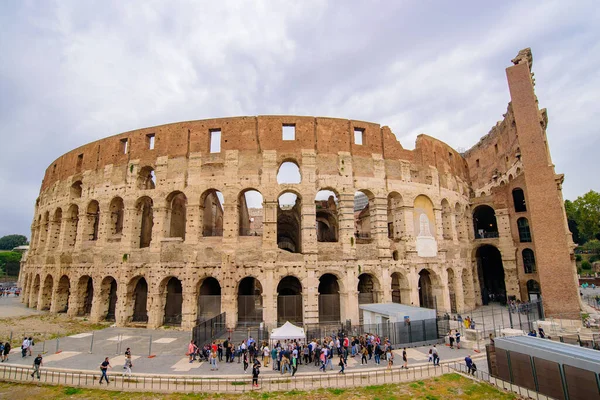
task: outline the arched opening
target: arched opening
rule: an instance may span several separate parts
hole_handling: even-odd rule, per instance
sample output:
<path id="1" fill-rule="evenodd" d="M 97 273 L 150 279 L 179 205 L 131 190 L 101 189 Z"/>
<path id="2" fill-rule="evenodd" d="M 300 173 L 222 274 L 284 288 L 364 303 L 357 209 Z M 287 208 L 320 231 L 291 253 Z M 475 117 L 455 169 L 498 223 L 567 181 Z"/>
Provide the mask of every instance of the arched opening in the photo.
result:
<path id="1" fill-rule="evenodd" d="M 517 222 L 520 242 L 525 243 L 530 242 L 532 241 L 530 229 L 529 224 L 527 218 L 522 217 L 517 220 Z"/>
<path id="2" fill-rule="evenodd" d="M 357 243 L 366 242 L 370 242 L 372 235 L 372 226 L 375 222 L 371 220 L 371 210 L 374 210 L 374 196 L 371 192 L 364 190 L 355 192 L 354 200 L 354 214 L 355 236 Z"/>
<path id="3" fill-rule="evenodd" d="M 535 280 L 528 280 L 526 286 L 527 284 L 527 289 L 529 301 L 535 301 L 541 298 L 541 288 L 539 283 Z"/>
<path id="4" fill-rule="evenodd" d="M 62 208 L 57 208 L 54 213 L 52 220 L 50 224 L 48 240 L 48 247 L 51 249 L 55 249 L 59 243 L 60 233 L 62 222 Z"/>
<path id="5" fill-rule="evenodd" d="M 90 315 L 93 302 L 94 289 L 93 286 L 93 281 L 91 277 L 86 274 L 79 279 L 77 287 L 77 291 L 79 304 L 79 308 L 77 311 L 77 315 L 81 316 Z"/>
<path id="6" fill-rule="evenodd" d="M 153 200 L 149 197 L 145 196 L 137 200 L 135 207 L 136 213 L 136 220 L 134 236 L 139 238 L 139 248 L 144 248 L 149 247 L 152 240 L 152 231 L 154 223 L 153 218 Z"/>
<path id="7" fill-rule="evenodd" d="M 319 278 L 319 284 L 318 288 L 319 298 L 319 323 L 339 323 L 341 319 L 340 300 L 340 290 L 338 280 L 336 276 L 327 272 Z"/>
<path id="8" fill-rule="evenodd" d="M 426 308 L 435 309 L 436 307 L 437 300 L 435 296 L 432 283 L 431 274 L 428 270 L 424 269 L 419 272 L 419 280 L 418 285 L 420 306 Z"/>
<path id="9" fill-rule="evenodd" d="M 186 215 L 187 199 L 184 193 L 176 191 L 172 193 L 167 197 L 169 225 L 169 237 L 185 239 L 186 227 Z"/>
<path id="10" fill-rule="evenodd" d="M 64 274 L 60 279 L 58 285 L 57 290 L 55 295 L 56 307 L 53 307 L 56 312 L 61 313 L 66 313 L 68 309 L 69 305 L 70 287 L 70 283 L 69 278 Z"/>
<path id="11" fill-rule="evenodd" d="M 359 281 L 357 286 L 358 294 L 358 304 L 370 304 L 377 303 L 378 301 L 377 291 L 378 287 L 376 280 L 372 275 L 367 273 L 362 273 L 358 278 Z M 363 322 L 363 310 L 359 308 L 359 318 L 361 325 Z"/>
<path id="12" fill-rule="evenodd" d="M 137 181 L 137 189 L 144 190 L 155 189 L 156 185 L 156 180 L 155 173 L 153 168 L 149 166 L 145 166 L 140 169 L 138 174 Z"/>
<path id="13" fill-rule="evenodd" d="M 180 280 L 174 277 L 172 277 L 162 283 L 162 295 L 165 296 L 164 318 L 163 323 L 165 325 L 180 326 L 182 321 L 182 305 L 183 301 L 182 290 L 182 285 Z"/>
<path id="14" fill-rule="evenodd" d="M 107 276 L 102 280 L 101 287 L 101 300 L 99 305 L 100 309 L 100 315 L 107 321 L 115 321 L 115 317 L 117 297 L 117 283 L 115 279 L 111 276 Z"/>
<path id="15" fill-rule="evenodd" d="M 212 277 L 208 277 L 201 281 L 199 289 L 198 302 L 197 321 L 200 322 L 211 318 L 220 314 L 221 312 L 221 288 L 218 280 Z"/>
<path id="16" fill-rule="evenodd" d="M 98 201 L 92 200 L 88 205 L 86 212 L 86 221 L 84 233 L 84 239 L 90 241 L 95 241 L 98 239 L 99 221 L 99 216 L 100 210 Z"/>
<path id="17" fill-rule="evenodd" d="M 485 205 L 481 205 L 476 207 L 473 213 L 473 220 L 475 235 L 475 239 L 492 238 L 498 238 L 498 230 L 497 223 L 494 210 L 492 207 Z"/>
<path id="18" fill-rule="evenodd" d="M 132 293 L 133 307 L 134 307 L 133 311 L 132 320 L 134 322 L 141 322 L 145 323 L 148 322 L 147 305 L 148 286 L 146 281 L 144 277 L 140 277 L 136 280 L 134 280 L 134 289 Z"/>
<path id="19" fill-rule="evenodd" d="M 496 247 L 489 245 L 480 246 L 476 251 L 476 256 L 478 272 L 478 276 L 481 290 L 482 302 L 485 306 L 490 302 L 495 302 L 506 303 L 506 296 L 505 275 L 500 251 Z"/>
<path id="20" fill-rule="evenodd" d="M 224 204 L 224 198 L 221 192 L 213 189 L 210 189 L 204 193 L 202 197 L 203 211 L 202 213 L 203 217 L 203 236 L 207 237 L 214 236 L 223 236 L 223 226 Z"/>
<path id="21" fill-rule="evenodd" d="M 522 256 L 524 268 L 524 273 L 528 274 L 536 272 L 536 269 L 535 258 L 533 250 L 527 248 L 522 251 Z"/>
<path id="22" fill-rule="evenodd" d="M 297 184 L 301 183 L 301 175 L 300 170 L 298 166 L 295 162 L 287 161 L 281 164 L 278 170 L 277 179 L 278 184 Z"/>
<path id="23" fill-rule="evenodd" d="M 317 240 L 319 242 L 337 242 L 339 238 L 338 233 L 339 229 L 338 210 L 338 198 L 335 192 L 328 190 L 321 190 L 316 194 L 315 201 L 316 220 Z"/>
<path id="24" fill-rule="evenodd" d="M 396 240 L 400 240 L 404 236 L 405 228 L 404 218 L 403 201 L 402 197 L 398 192 L 393 192 L 388 195 L 387 204 L 387 216 L 388 238 Z"/>
<path id="25" fill-rule="evenodd" d="M 239 194 L 238 201 L 239 231 L 239 236 L 262 236 L 263 230 L 263 220 L 264 216 L 263 209 L 263 197 L 261 193 L 255 190 L 246 190 Z"/>
<path id="26" fill-rule="evenodd" d="M 452 209 L 449 203 L 446 199 L 443 199 L 441 204 L 442 206 L 442 218 L 443 238 L 446 240 L 452 240 L 453 238 L 452 232 L 453 228 L 452 223 Z"/>
<path id="27" fill-rule="evenodd" d="M 83 197 L 82 196 L 82 181 L 78 180 L 71 185 L 70 190 L 70 195 L 71 199 L 75 199 Z"/>
<path id="28" fill-rule="evenodd" d="M 112 199 L 109 207 L 110 211 L 110 235 L 113 236 L 117 235 L 121 235 L 123 230 L 124 212 L 124 203 L 122 197 L 116 197 Z"/>
<path id="29" fill-rule="evenodd" d="M 65 229 L 64 244 L 67 249 L 71 249 L 75 246 L 76 242 L 78 224 L 79 220 L 79 210 L 78 206 L 73 204 L 69 208 L 67 212 L 67 219 Z"/>
<path id="30" fill-rule="evenodd" d="M 31 288 L 31 292 L 29 298 L 29 307 L 32 308 L 36 308 L 37 306 L 40 288 L 41 279 L 39 274 L 36 274 Z"/>
<path id="31" fill-rule="evenodd" d="M 278 197 L 277 228 L 277 242 L 280 249 L 295 253 L 301 253 L 301 220 L 302 216 L 301 209 L 301 199 L 295 194 L 290 192 L 286 192 Z"/>
<path id="32" fill-rule="evenodd" d="M 455 285 L 456 285 L 455 275 L 453 269 L 449 268 L 447 269 L 448 285 L 448 286 L 450 298 L 450 308 L 452 313 L 456 313 L 457 311 L 456 294 L 456 289 Z"/>
<path id="33" fill-rule="evenodd" d="M 408 280 L 405 276 L 398 272 L 394 272 L 391 276 L 392 280 L 391 286 L 392 292 L 392 302 L 400 304 L 410 304 L 410 289 L 409 285 Z"/>
<path id="34" fill-rule="evenodd" d="M 512 192 L 513 201 L 514 205 L 515 212 L 525 212 L 527 211 L 524 193 L 522 189 L 520 188 L 515 188 Z"/>
<path id="35" fill-rule="evenodd" d="M 53 283 L 53 279 L 51 275 L 47 275 L 44 281 L 41 294 L 39 301 L 38 308 L 40 310 L 49 310 L 51 305 L 52 297 Z"/>
<path id="36" fill-rule="evenodd" d="M 303 320 L 302 289 L 301 282 L 295 277 L 291 276 L 287 276 L 281 279 L 277 287 L 278 296 L 277 299 L 277 308 L 278 324 L 282 326 L 287 320 L 295 324 L 302 324 Z"/>
<path id="37" fill-rule="evenodd" d="M 258 280 L 253 277 L 246 277 L 239 283 L 238 290 L 238 324 L 251 325 L 256 325 L 263 321 L 263 311 L 262 286 Z"/>

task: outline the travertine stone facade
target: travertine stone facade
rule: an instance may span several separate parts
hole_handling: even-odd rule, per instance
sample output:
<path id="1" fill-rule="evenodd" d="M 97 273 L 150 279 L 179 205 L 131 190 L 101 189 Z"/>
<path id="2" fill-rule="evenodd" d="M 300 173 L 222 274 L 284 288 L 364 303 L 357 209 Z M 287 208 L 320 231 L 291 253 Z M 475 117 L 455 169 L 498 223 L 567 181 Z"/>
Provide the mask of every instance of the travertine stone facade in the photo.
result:
<path id="1" fill-rule="evenodd" d="M 538 110 L 530 74 L 531 58 L 526 50 L 507 71 L 512 100 L 504 120 L 463 156 L 440 141 L 425 135 L 418 136 L 415 150 L 405 150 L 388 127 L 361 121 L 316 117 L 282 116 L 241 117 L 185 122 L 132 131 L 87 144 L 58 158 L 46 171 L 35 209 L 30 253 L 19 277 L 24 289 L 23 301 L 29 306 L 77 315 L 89 314 L 92 320 L 114 319 L 119 326 L 137 322 L 154 328 L 168 323 L 190 328 L 199 320 L 227 311 L 227 326 L 263 321 L 271 327 L 286 319 L 309 324 L 360 320 L 359 303 L 392 301 L 464 312 L 484 302 L 512 297 L 524 300 L 542 291 L 546 312 L 576 314 L 579 310 L 570 239 L 560 195 L 561 176 L 554 174 L 545 138 L 546 112 Z M 300 183 L 278 183 L 278 170 L 285 161 L 299 167 Z M 517 187 L 523 191 L 526 211 L 516 211 L 512 194 Z M 355 211 L 355 194 L 360 190 L 368 199 L 368 205 Z M 278 198 L 287 192 L 296 196 L 295 204 L 281 205 Z M 283 140 L 282 129 L 292 127 L 295 134 L 292 140 Z M 522 252 L 527 249 L 534 254 L 533 262 L 528 252 L 524 266 Z M 326 189 L 327 197 L 316 195 Z"/>

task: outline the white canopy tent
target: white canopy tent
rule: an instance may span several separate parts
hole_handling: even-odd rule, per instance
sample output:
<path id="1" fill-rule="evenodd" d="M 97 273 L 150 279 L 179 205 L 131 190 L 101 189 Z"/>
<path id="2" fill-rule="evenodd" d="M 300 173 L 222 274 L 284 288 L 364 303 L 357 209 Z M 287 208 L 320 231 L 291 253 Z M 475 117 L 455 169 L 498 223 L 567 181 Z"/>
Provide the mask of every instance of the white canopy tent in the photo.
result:
<path id="1" fill-rule="evenodd" d="M 298 339 L 307 339 L 303 328 L 296 326 L 288 321 L 285 324 L 278 328 L 273 329 L 271 333 L 270 339 L 273 340 Z"/>

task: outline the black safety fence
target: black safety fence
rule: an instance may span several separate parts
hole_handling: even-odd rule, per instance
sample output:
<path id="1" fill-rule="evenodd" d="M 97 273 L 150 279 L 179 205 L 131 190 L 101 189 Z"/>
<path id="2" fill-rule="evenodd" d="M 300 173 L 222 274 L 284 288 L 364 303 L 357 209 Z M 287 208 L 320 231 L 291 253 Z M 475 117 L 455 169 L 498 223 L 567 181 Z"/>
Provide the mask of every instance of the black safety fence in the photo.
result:
<path id="1" fill-rule="evenodd" d="M 210 319 L 200 322 L 193 328 L 192 333 L 192 340 L 199 344 L 209 343 L 226 332 L 226 313 L 224 312 Z"/>

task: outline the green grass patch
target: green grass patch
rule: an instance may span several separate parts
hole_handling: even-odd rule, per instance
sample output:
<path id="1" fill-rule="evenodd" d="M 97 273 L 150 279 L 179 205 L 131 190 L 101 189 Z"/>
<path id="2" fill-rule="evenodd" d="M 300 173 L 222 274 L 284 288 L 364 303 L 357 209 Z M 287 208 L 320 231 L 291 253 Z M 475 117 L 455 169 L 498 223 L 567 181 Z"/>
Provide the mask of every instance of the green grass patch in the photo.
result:
<path id="1" fill-rule="evenodd" d="M 334 388 L 330 388 L 326 390 L 328 391 L 328 392 L 335 395 L 340 395 L 344 393 L 345 391 L 344 389 Z"/>
<path id="2" fill-rule="evenodd" d="M 69 395 L 73 395 L 80 394 L 84 391 L 80 388 L 70 387 L 68 387 L 64 389 L 64 394 Z"/>

